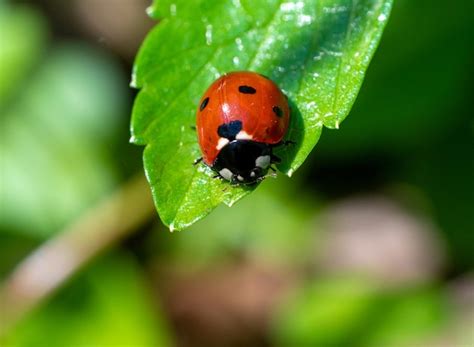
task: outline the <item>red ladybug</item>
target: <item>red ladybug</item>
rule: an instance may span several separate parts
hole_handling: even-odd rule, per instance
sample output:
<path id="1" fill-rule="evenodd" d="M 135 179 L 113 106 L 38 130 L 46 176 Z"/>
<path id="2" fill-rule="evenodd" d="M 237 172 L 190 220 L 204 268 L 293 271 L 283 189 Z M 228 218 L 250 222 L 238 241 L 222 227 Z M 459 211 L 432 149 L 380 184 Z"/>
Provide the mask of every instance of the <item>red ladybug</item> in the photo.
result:
<path id="1" fill-rule="evenodd" d="M 201 99 L 197 112 L 197 132 L 204 163 L 217 172 L 219 177 L 229 181 L 233 184 L 251 184 L 263 179 L 272 163 L 276 163 L 281 160 L 272 153 L 274 147 L 281 144 L 288 128 L 290 117 L 290 111 L 287 99 L 275 83 L 263 76 L 253 72 L 232 72 L 222 76 L 211 85 Z"/>

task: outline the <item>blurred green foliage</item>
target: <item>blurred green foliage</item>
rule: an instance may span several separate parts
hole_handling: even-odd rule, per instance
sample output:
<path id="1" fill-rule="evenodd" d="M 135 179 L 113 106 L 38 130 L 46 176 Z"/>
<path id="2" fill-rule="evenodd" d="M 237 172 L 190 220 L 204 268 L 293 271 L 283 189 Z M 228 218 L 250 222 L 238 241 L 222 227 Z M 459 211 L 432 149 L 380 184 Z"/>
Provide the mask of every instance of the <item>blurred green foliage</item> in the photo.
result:
<path id="1" fill-rule="evenodd" d="M 382 346 L 406 346 L 428 340 L 439 333 L 444 324 L 450 320 L 452 313 L 447 299 L 444 293 L 438 288 L 419 288 L 414 290 L 408 288 L 396 292 L 382 293 L 380 302 L 377 308 L 377 315 L 373 317 L 372 325 L 373 329 L 362 338 L 362 345 L 371 347 Z"/>
<path id="2" fill-rule="evenodd" d="M 0 108 L 1 110 L 13 92 L 21 87 L 22 80 L 30 73 L 38 58 L 43 52 L 47 34 L 45 19 L 37 14 L 32 8 L 24 6 L 14 8 L 0 3 L 0 29 L 2 40 L 0 47 Z"/>
<path id="3" fill-rule="evenodd" d="M 305 289 L 294 297 L 280 313 L 276 315 L 275 332 L 275 338 L 279 346 L 349 346 L 354 342 L 356 333 L 363 330 L 368 321 L 368 317 L 376 300 L 376 289 L 368 283 L 357 281 L 341 280 L 339 281 L 329 281 L 317 283 Z"/>
<path id="4" fill-rule="evenodd" d="M 83 43 L 67 42 L 52 45 L 48 40 L 50 35 L 45 18 L 31 7 L 6 5 L 2 3 L 0 7 L 0 29 L 1 33 L 0 58 L 1 185 L 0 236 L 0 277 L 4 276 L 24 255 L 42 240 L 52 236 L 115 186 L 123 174 L 118 172 L 119 162 L 113 157 L 118 149 L 118 136 L 122 135 L 130 99 L 125 76 L 114 58 Z M 126 254 L 118 254 L 91 266 L 70 283 L 57 295 L 20 323 L 6 338 L 6 346 L 54 346 L 115 345 L 122 344 L 148 346 L 154 345 L 165 346 L 171 345 L 165 324 L 158 306 L 151 307 L 148 293 L 141 273 Z M 48 280 L 46 272 L 41 278 Z"/>
<path id="5" fill-rule="evenodd" d="M 164 347 L 172 345 L 164 318 L 159 313 L 158 304 L 150 305 L 151 297 L 150 293 L 145 285 L 141 272 L 132 259 L 126 253 L 118 253 L 97 261 L 71 281 L 61 293 L 50 300 L 24 320 L 6 337 L 5 341 L 6 346 L 24 347 L 37 346 L 61 347 L 68 346 L 157 346 Z"/>
<path id="6" fill-rule="evenodd" d="M 6 20 L 1 25 L 6 25 L 7 30 L 1 35 L 8 44 L 0 50 L 0 64 L 8 73 L 1 75 L 2 83 L 0 102 L 2 132 L 0 154 L 2 169 L 0 232 L 21 232 L 37 237 L 46 237 L 56 232 L 70 220 L 116 185 L 118 176 L 111 155 L 118 129 L 122 124 L 127 106 L 126 81 L 116 65 L 110 58 L 83 44 L 62 44 L 45 50 L 49 45 L 45 42 L 48 32 L 42 17 L 30 9 L 21 7 L 17 9 L 1 6 L 0 10 Z"/>
<path id="7" fill-rule="evenodd" d="M 438 290 L 428 289 L 391 291 L 383 290 L 374 282 L 362 279 L 340 278 L 329 278 L 324 280 L 319 280 L 296 293 L 285 304 L 276 315 L 273 327 L 275 339 L 278 346 L 365 346 L 369 347 L 382 346 L 411 346 L 430 336 L 436 334 L 449 313 L 445 300 Z"/>

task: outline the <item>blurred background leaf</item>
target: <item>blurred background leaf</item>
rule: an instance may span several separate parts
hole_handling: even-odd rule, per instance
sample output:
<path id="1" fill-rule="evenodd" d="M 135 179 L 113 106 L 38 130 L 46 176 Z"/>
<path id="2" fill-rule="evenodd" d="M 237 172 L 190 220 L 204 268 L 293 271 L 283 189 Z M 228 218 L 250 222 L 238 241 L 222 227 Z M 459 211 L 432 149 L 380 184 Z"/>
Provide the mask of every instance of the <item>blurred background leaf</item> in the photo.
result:
<path id="1" fill-rule="evenodd" d="M 447 318 L 449 313 L 444 299 L 438 290 L 429 289 L 400 291 L 396 292 L 383 290 L 373 282 L 365 279 L 338 278 L 329 279 L 312 284 L 293 296 L 283 307 L 277 315 L 274 326 L 275 340 L 279 346 L 410 346 L 423 340 L 428 336 L 436 334 L 441 325 Z"/>
<path id="2" fill-rule="evenodd" d="M 21 81 L 31 72 L 33 66 L 42 55 L 44 50 L 44 45 L 48 35 L 47 24 L 44 18 L 37 13 L 34 9 L 26 6 L 11 7 L 1 2 L 0 5 L 0 30 L 2 37 L 2 45 L 0 45 L 0 108 L 2 111 L 11 94 L 20 86 Z"/>
<path id="3" fill-rule="evenodd" d="M 429 288 L 420 288 L 422 289 L 412 290 L 408 289 L 393 293 L 389 293 L 382 296 L 382 300 L 378 308 L 378 313 L 372 322 L 374 329 L 363 338 L 362 346 L 408 346 L 427 340 L 438 333 L 442 327 L 451 318 L 451 313 L 446 296 L 437 289 Z"/>
<path id="4" fill-rule="evenodd" d="M 7 346 L 49 346 L 53 347 L 94 345 L 99 346 L 172 346 L 170 334 L 159 308 L 159 304 L 150 305 L 151 299 L 139 269 L 132 259 L 126 253 L 118 253 L 97 261 L 85 271 L 77 276 L 61 293 L 46 303 L 20 324 L 4 339 Z"/>
<path id="5" fill-rule="evenodd" d="M 359 331 L 363 329 L 370 321 L 372 310 L 376 303 L 377 296 L 376 287 L 366 282 L 355 280 L 329 280 L 309 286 L 291 300 L 284 309 L 276 315 L 276 321 L 274 329 L 278 346 L 346 346 L 353 345 Z"/>
<path id="6" fill-rule="evenodd" d="M 10 23 L 7 42 L 19 42 L 17 48 L 2 49 L 2 60 L 17 64 L 12 66 L 2 65 L 5 69 L 22 72 L 10 77 L 3 93 L 9 93 L 9 102 L 3 106 L 1 116 L 2 136 L 0 154 L 2 165 L 2 206 L 0 222 L 0 232 L 20 232 L 43 238 L 57 230 L 117 184 L 118 176 L 116 166 L 111 157 L 113 147 L 118 145 L 115 139 L 129 101 L 126 92 L 126 81 L 116 65 L 107 55 L 98 52 L 84 44 L 63 44 L 49 50 L 44 57 L 38 53 L 47 47 L 44 41 L 47 31 L 43 24 L 42 17 L 25 9 L 27 26 L 20 20 Z M 30 35 L 24 31 L 29 27 L 34 32 Z M 22 38 L 15 40 L 16 34 Z"/>

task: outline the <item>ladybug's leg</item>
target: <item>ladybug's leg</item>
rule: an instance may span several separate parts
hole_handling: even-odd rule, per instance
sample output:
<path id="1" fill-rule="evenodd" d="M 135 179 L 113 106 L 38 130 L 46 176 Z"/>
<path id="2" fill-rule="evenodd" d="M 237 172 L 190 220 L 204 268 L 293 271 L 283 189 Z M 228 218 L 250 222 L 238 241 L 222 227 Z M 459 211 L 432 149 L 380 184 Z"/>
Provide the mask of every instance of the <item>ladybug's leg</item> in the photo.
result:
<path id="1" fill-rule="evenodd" d="M 275 172 L 270 172 L 272 173 L 268 173 L 265 177 L 277 178 L 277 173 Z"/>
<path id="2" fill-rule="evenodd" d="M 231 179 L 230 184 L 233 186 L 239 185 L 241 183 L 237 180 L 237 176 L 235 175 L 233 175 Z"/>
<path id="3" fill-rule="evenodd" d="M 259 177 L 255 182 L 254 182 L 250 184 L 255 184 L 261 182 L 266 178 L 269 177 L 274 178 L 278 177 L 277 176 L 276 172 L 272 172 L 270 173 L 269 173 L 264 176 Z"/>
<path id="4" fill-rule="evenodd" d="M 289 140 L 285 140 L 287 141 L 281 141 L 278 143 L 271 146 L 271 148 L 274 148 L 282 146 L 287 146 L 296 144 L 296 142 Z M 277 156 L 272 153 L 271 156 L 271 163 L 281 163 L 281 159 Z"/>
<path id="5" fill-rule="evenodd" d="M 202 163 L 203 157 L 199 157 L 201 158 L 197 158 L 193 163 L 193 165 L 196 165 L 200 163 L 201 161 Z"/>
<path id="6" fill-rule="evenodd" d="M 281 159 L 277 156 L 273 154 L 271 154 L 271 161 L 272 165 L 274 163 L 281 163 Z"/>
<path id="7" fill-rule="evenodd" d="M 277 169 L 275 167 L 271 166 L 268 167 L 272 172 L 267 173 L 264 177 L 264 178 L 269 177 L 276 178 L 277 176 Z"/>
<path id="8" fill-rule="evenodd" d="M 241 185 L 243 181 L 243 178 L 240 176 L 236 174 L 233 174 L 230 182 L 231 185 L 236 186 Z"/>
<path id="9" fill-rule="evenodd" d="M 272 146 L 275 147 L 286 146 L 290 145 L 294 145 L 297 143 L 291 140 L 284 140 L 286 141 L 281 141 L 278 143 Z"/>

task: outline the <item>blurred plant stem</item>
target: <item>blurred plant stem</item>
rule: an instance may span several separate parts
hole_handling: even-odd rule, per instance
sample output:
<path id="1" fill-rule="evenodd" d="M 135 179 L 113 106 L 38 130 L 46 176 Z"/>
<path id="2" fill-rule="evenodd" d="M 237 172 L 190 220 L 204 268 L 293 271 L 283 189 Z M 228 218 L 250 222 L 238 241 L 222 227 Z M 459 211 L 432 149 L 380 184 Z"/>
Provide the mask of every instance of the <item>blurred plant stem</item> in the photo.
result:
<path id="1" fill-rule="evenodd" d="M 148 184 L 141 172 L 121 187 L 78 218 L 54 238 L 48 241 L 37 249 L 21 263 L 16 268 L 0 287 L 0 336 L 7 332 L 9 328 L 30 312 L 59 288 L 73 275 L 94 257 L 136 230 L 153 215 L 155 210 L 151 197 Z"/>

